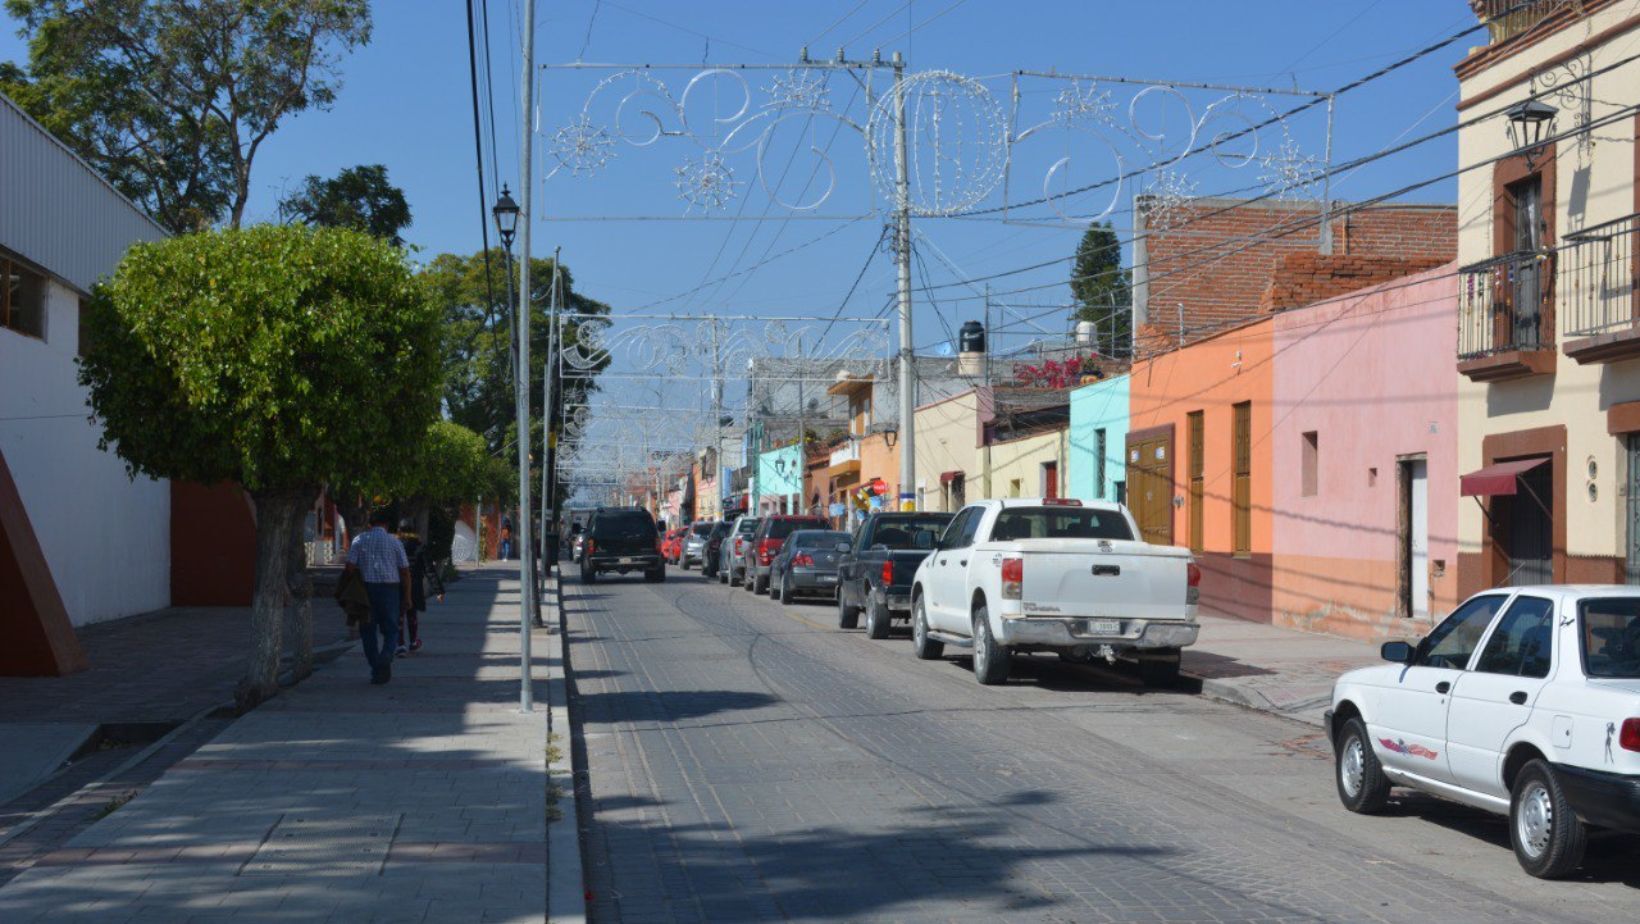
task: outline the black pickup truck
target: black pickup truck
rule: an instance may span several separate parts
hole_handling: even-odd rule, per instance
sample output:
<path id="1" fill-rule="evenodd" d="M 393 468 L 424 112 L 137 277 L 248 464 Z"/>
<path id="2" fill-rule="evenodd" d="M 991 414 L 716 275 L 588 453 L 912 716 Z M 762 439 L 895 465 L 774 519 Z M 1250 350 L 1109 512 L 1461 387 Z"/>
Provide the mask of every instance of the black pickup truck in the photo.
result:
<path id="1" fill-rule="evenodd" d="M 921 561 L 930 553 L 954 515 L 947 513 L 900 513 L 888 512 L 869 515 L 855 534 L 849 549 L 839 560 L 838 624 L 840 628 L 851 629 L 857 627 L 860 611 L 865 610 L 867 634 L 871 639 L 887 638 L 891 619 L 910 617 L 910 590 L 912 579 Z"/>

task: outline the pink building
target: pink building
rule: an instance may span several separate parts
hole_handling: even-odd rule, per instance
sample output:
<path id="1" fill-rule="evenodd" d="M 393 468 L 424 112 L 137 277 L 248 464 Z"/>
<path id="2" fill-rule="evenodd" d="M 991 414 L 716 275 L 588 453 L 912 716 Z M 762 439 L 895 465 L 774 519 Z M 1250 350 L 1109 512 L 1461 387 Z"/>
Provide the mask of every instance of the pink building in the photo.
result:
<path id="1" fill-rule="evenodd" d="M 1273 456 L 1273 623 L 1370 639 L 1420 635 L 1456 604 L 1457 462 L 1457 381 L 1450 358 L 1456 350 L 1457 282 L 1451 265 L 1274 314 L 1273 426 L 1269 434 Z"/>

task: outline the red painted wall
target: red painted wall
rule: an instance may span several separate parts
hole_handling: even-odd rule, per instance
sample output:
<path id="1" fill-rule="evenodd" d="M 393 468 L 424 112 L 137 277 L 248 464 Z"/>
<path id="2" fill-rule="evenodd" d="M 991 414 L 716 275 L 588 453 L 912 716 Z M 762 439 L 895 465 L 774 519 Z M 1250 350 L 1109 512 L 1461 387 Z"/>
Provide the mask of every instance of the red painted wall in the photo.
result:
<path id="1" fill-rule="evenodd" d="M 174 481 L 171 487 L 171 593 L 174 606 L 250 606 L 255 580 L 256 528 L 253 505 L 242 489 L 228 482 L 210 486 Z"/>

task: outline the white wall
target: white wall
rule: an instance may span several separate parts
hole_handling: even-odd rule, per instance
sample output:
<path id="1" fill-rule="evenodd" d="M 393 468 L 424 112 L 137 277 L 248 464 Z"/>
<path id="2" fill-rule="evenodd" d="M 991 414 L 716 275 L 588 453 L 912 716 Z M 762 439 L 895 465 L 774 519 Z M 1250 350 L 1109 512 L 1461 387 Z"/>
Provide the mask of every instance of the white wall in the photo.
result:
<path id="1" fill-rule="evenodd" d="M 169 606 L 170 560 L 169 483 L 128 477 L 122 462 L 112 453 L 97 449 L 100 428 L 89 421 L 85 390 L 77 384 L 78 294 L 55 281 L 49 282 L 45 342 L 0 328 L 0 444 L 73 625 L 78 626 Z"/>

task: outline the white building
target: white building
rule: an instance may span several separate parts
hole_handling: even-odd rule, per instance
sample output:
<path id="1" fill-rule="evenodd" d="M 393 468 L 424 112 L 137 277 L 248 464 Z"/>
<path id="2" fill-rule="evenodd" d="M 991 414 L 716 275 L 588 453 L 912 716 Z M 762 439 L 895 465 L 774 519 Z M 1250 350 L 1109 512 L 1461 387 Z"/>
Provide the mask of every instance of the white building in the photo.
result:
<path id="1" fill-rule="evenodd" d="M 82 303 L 97 280 L 111 273 L 131 243 L 164 237 L 165 231 L 5 97 L 0 95 L 0 464 L 0 483 L 8 470 L 13 491 L 0 484 L 0 494 L 20 498 L 24 518 L 11 509 L 0 521 L 0 629 L 9 637 L 67 631 L 39 623 L 65 614 L 74 627 L 168 606 L 170 602 L 170 490 L 167 482 L 128 476 L 121 460 L 97 447 L 100 428 L 88 419 L 87 391 L 76 383 Z M 16 666 L 0 656 L 0 673 L 55 673 Z M 41 556 L 50 575 L 37 573 Z"/>

